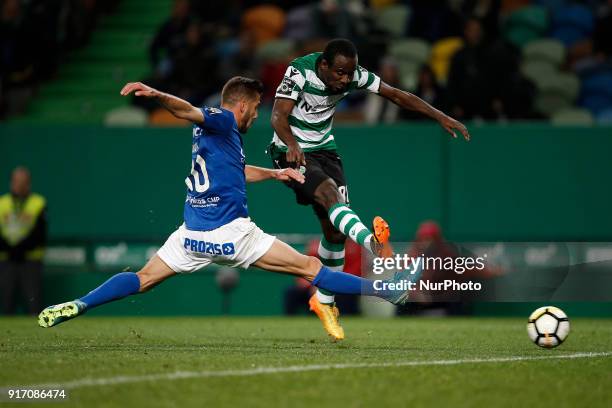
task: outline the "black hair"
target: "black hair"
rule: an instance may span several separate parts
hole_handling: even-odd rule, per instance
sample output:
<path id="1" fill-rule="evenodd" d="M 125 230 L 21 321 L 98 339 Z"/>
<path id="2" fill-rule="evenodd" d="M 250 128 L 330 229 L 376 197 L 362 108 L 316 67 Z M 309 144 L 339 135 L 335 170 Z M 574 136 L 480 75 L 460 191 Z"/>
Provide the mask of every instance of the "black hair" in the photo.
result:
<path id="1" fill-rule="evenodd" d="M 334 39 L 327 43 L 322 55 L 322 59 L 327 60 L 328 65 L 332 66 L 337 55 L 341 55 L 347 58 L 357 58 L 357 50 L 354 44 L 350 41 L 346 39 Z"/>
<path id="2" fill-rule="evenodd" d="M 264 88 L 262 82 L 258 80 L 239 76 L 236 76 L 227 81 L 222 90 L 221 97 L 222 103 L 231 105 L 234 104 L 244 97 L 251 99 L 255 99 L 257 95 L 262 95 Z"/>

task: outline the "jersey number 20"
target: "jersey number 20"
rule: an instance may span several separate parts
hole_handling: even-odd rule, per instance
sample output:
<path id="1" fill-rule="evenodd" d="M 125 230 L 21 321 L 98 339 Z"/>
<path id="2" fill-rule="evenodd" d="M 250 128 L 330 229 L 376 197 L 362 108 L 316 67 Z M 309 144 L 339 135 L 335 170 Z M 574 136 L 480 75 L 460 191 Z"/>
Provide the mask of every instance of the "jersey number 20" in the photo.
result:
<path id="1" fill-rule="evenodd" d="M 191 175 L 186 178 L 185 182 L 189 190 L 201 193 L 205 192 L 210 186 L 210 181 L 207 172 L 205 160 L 202 156 L 198 155 L 192 162 Z"/>

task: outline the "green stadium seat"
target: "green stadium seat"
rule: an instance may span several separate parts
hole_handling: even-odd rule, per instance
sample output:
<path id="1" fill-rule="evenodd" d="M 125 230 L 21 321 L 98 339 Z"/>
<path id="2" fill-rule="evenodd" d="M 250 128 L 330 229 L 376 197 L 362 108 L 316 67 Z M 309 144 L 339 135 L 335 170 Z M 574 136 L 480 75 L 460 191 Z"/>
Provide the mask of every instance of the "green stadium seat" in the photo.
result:
<path id="1" fill-rule="evenodd" d="M 73 63 L 62 66 L 59 72 L 59 78 L 64 79 L 89 81 L 93 78 L 111 78 L 115 81 L 120 83 L 125 82 L 139 80 L 145 77 L 149 74 L 150 68 L 148 62 L 144 60 L 138 61 L 125 61 L 111 62 L 102 64 L 93 62 L 81 61 L 83 62 L 76 61 Z"/>
<path id="2" fill-rule="evenodd" d="M 389 47 L 388 53 L 399 62 L 413 62 L 417 64 L 423 64 L 429 59 L 430 53 L 430 47 L 428 43 L 420 39 L 412 38 L 404 39 L 394 40 Z"/>
<path id="3" fill-rule="evenodd" d="M 592 115 L 589 110 L 578 108 L 568 108 L 555 112 L 551 117 L 551 122 L 553 125 L 566 126 L 590 126 L 594 124 L 594 119 Z"/>
<path id="4" fill-rule="evenodd" d="M 120 13 L 111 15 L 101 19 L 100 24 L 101 29 L 129 29 L 148 30 L 153 33 L 157 30 L 164 20 L 168 18 L 170 8 L 164 14 L 152 13 L 148 13 L 146 5 L 142 9 L 142 14 L 138 13 Z"/>
<path id="5" fill-rule="evenodd" d="M 104 122 L 107 117 L 107 113 L 115 108 L 125 106 L 129 100 L 119 96 L 119 91 L 125 82 L 140 80 L 149 74 L 148 45 L 156 31 L 169 16 L 172 8 L 172 0 L 124 0 L 119 3 L 116 12 L 101 18 L 96 29 L 92 34 L 90 43 L 84 48 L 68 54 L 58 73 L 58 78 L 42 86 L 37 97 L 31 104 L 26 115 L 17 120 L 29 123 L 72 123 L 99 124 Z"/>
<path id="6" fill-rule="evenodd" d="M 41 90 L 40 95 L 42 97 L 53 97 L 59 95 L 77 95 L 85 93 L 90 95 L 95 94 L 107 95 L 111 93 L 118 93 L 121 88 L 125 83 L 112 77 L 92 76 L 86 81 L 80 78 L 70 79 L 59 79 L 50 83 Z"/>
<path id="7" fill-rule="evenodd" d="M 23 117 L 27 120 L 33 120 L 41 122 L 54 123 L 73 123 L 96 124 L 103 123 L 104 115 L 109 111 L 119 106 L 127 105 L 128 99 L 122 98 L 117 92 L 112 95 L 106 95 L 103 97 L 97 97 L 89 95 L 71 96 L 58 96 L 51 98 L 40 98 L 34 101 L 28 108 L 28 115 Z"/>
<path id="8" fill-rule="evenodd" d="M 69 55 L 68 62 L 79 61 L 88 61 L 106 63 L 110 62 L 129 61 L 140 61 L 148 59 L 147 45 L 139 42 L 134 42 L 122 44 L 103 43 L 92 43 L 89 47 L 76 51 Z"/>
<path id="9" fill-rule="evenodd" d="M 527 27 L 542 34 L 548 29 L 549 23 L 549 17 L 547 9 L 544 7 L 536 5 L 529 6 L 520 8 L 510 14 L 504 22 L 504 27 L 509 27 L 518 26 Z"/>
<path id="10" fill-rule="evenodd" d="M 555 92 L 540 92 L 536 98 L 535 105 L 536 109 L 541 113 L 547 116 L 550 116 L 556 112 L 572 107 L 572 102 L 567 98 L 565 96 Z"/>
<path id="11" fill-rule="evenodd" d="M 554 72 L 548 76 L 541 79 L 540 80 L 537 85 L 540 92 L 555 93 L 563 96 L 572 103 L 576 100 L 580 89 L 580 81 L 574 74 Z"/>
<path id="12" fill-rule="evenodd" d="M 572 106 L 576 100 L 580 89 L 580 83 L 578 79 L 574 74 L 566 73 L 552 72 L 549 76 L 540 78 L 537 83 L 538 91 L 538 95 L 536 101 L 536 106 L 539 111 L 547 115 L 551 115 L 556 112 Z"/>
<path id="13" fill-rule="evenodd" d="M 505 39 L 511 43 L 519 48 L 521 48 L 527 44 L 534 41 L 541 37 L 540 33 L 530 28 L 526 27 L 513 27 L 504 32 Z"/>
<path id="14" fill-rule="evenodd" d="M 547 38 L 545 39 L 540 39 L 530 42 L 524 46 L 522 51 L 524 60 L 533 62 L 536 61 L 541 61 L 549 63 L 558 68 L 563 62 L 565 58 L 565 49 L 563 45 L 560 41 L 553 39 Z"/>
<path id="15" fill-rule="evenodd" d="M 575 74 L 571 73 L 561 73 L 555 76 L 555 80 L 560 91 L 563 93 L 573 102 L 577 100 L 580 90 L 580 80 Z"/>
<path id="16" fill-rule="evenodd" d="M 401 85 L 405 88 L 410 91 L 414 91 L 416 89 L 418 80 L 418 72 L 422 64 L 411 61 L 401 61 L 398 63 L 398 67 Z"/>
<path id="17" fill-rule="evenodd" d="M 546 32 L 548 28 L 549 20 L 548 11 L 543 7 L 534 5 L 532 6 L 524 7 L 517 10 L 510 14 L 505 20 L 503 24 L 502 31 L 504 38 L 515 45 L 521 48 L 526 44 L 534 40 L 543 36 Z"/>
<path id="18" fill-rule="evenodd" d="M 406 24 L 410 15 L 410 8 L 404 5 L 398 5 L 400 4 L 388 6 L 376 11 L 374 16 L 376 28 L 389 33 L 393 38 L 400 38 L 406 33 Z"/>
<path id="19" fill-rule="evenodd" d="M 294 51 L 295 44 L 292 40 L 286 39 L 279 39 L 277 40 L 273 40 L 265 43 L 257 49 L 256 55 L 259 59 L 264 61 L 269 60 L 277 61 L 280 60 L 290 59 Z"/>
<path id="20" fill-rule="evenodd" d="M 140 108 L 129 106 L 124 106 L 113 109 L 105 114 L 104 125 L 108 127 L 143 127 L 147 125 L 148 121 L 148 116 L 147 112 Z"/>
<path id="21" fill-rule="evenodd" d="M 539 83 L 548 80 L 546 79 L 557 72 L 556 67 L 548 62 L 540 61 L 524 61 L 520 68 L 521 73 L 536 84 L 537 87 Z"/>

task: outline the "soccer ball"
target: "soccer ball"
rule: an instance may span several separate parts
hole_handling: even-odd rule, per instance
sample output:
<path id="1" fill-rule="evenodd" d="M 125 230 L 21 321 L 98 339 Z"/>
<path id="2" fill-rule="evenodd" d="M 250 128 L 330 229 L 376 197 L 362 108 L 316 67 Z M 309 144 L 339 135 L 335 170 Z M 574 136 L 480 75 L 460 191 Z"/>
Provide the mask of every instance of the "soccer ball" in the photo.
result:
<path id="1" fill-rule="evenodd" d="M 545 306 L 537 309 L 529 316 L 527 327 L 527 332 L 530 339 L 538 346 L 546 348 L 554 348 L 561 344 L 568 336 L 570 329 L 569 321 L 567 315 L 559 308 L 552 306 Z"/>

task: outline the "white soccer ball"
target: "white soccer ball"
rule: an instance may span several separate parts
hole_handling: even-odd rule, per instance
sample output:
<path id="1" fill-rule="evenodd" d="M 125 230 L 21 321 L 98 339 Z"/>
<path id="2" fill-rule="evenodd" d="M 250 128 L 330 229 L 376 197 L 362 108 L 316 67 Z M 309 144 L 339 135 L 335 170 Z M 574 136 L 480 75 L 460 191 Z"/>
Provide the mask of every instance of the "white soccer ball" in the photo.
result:
<path id="1" fill-rule="evenodd" d="M 530 339 L 538 346 L 546 348 L 554 348 L 561 344 L 568 336 L 570 329 L 570 324 L 567 315 L 559 308 L 552 306 L 545 306 L 537 309 L 529 316 L 527 327 L 527 332 Z"/>

